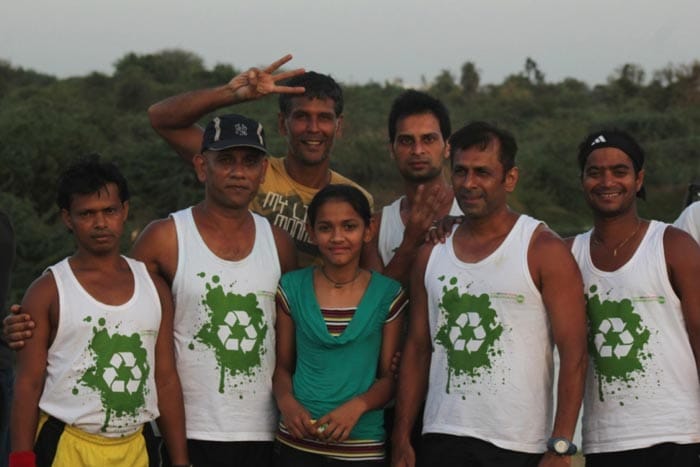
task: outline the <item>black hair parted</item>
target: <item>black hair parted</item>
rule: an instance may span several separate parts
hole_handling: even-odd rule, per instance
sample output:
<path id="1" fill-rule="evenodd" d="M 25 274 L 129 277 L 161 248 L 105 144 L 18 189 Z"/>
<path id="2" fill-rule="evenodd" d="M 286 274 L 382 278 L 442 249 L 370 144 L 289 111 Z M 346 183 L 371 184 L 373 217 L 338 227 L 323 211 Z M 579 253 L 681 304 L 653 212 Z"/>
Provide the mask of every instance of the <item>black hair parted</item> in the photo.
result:
<path id="1" fill-rule="evenodd" d="M 301 97 L 305 97 L 311 99 L 331 99 L 334 103 L 334 109 L 336 117 L 342 115 L 344 106 L 343 93 L 341 87 L 330 75 L 326 75 L 311 71 L 309 71 L 291 78 L 282 83 L 286 86 L 296 87 L 299 86 L 306 88 L 304 94 L 291 94 L 283 93 L 279 94 L 278 102 L 280 112 L 286 116 L 290 113 L 292 106 L 292 99 Z"/>
<path id="2" fill-rule="evenodd" d="M 498 141 L 500 147 L 499 158 L 505 174 L 515 166 L 515 157 L 517 153 L 517 144 L 513 135 L 509 132 L 489 123 L 481 121 L 476 121 L 468 124 L 458 130 L 449 137 L 450 151 L 450 159 L 453 164 L 456 152 L 475 147 L 482 151 L 489 147 L 494 141 Z"/>
<path id="3" fill-rule="evenodd" d="M 357 213 L 362 219 L 366 225 L 370 225 L 371 214 L 371 210 L 369 202 L 365 194 L 360 190 L 354 186 L 343 184 L 330 184 L 317 192 L 308 207 L 307 214 L 308 224 L 314 227 L 318 211 L 322 205 L 329 201 L 338 201 L 347 202 Z"/>
<path id="4" fill-rule="evenodd" d="M 389 142 L 393 143 L 395 139 L 398 120 L 405 117 L 413 115 L 430 113 L 434 115 L 438 121 L 443 138 L 446 142 L 451 132 L 451 126 L 449 113 L 445 105 L 439 100 L 426 93 L 415 90 L 407 90 L 398 96 L 394 101 L 391 108 L 388 120 L 388 126 Z"/>
<path id="5" fill-rule="evenodd" d="M 95 193 L 109 183 L 113 183 L 117 185 L 119 192 L 119 197 L 122 203 L 129 200 L 129 193 L 127 181 L 113 162 L 101 162 L 99 154 L 94 153 L 89 155 L 82 157 L 68 167 L 60 174 L 57 184 L 57 204 L 60 209 L 70 210 L 71 201 L 74 195 L 83 195 Z"/>

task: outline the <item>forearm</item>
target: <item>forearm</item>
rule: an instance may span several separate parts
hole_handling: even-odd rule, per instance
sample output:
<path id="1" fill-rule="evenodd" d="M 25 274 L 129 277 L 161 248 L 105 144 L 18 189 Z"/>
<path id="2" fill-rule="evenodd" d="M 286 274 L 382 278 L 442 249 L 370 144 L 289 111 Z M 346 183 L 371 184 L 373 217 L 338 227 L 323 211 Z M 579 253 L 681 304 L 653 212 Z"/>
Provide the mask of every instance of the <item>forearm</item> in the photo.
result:
<path id="1" fill-rule="evenodd" d="M 365 392 L 355 397 L 360 402 L 363 410 L 362 413 L 370 411 L 384 408 L 394 395 L 395 391 L 395 383 L 393 375 L 389 374 L 390 375 L 385 375 L 375 381 L 366 392 Z"/>
<path id="2" fill-rule="evenodd" d="M 559 378 L 557 384 L 557 404 L 552 435 L 554 437 L 565 437 L 572 440 L 583 396 L 586 372 L 587 368 L 587 354 L 584 352 L 560 352 L 560 365 Z"/>
<path id="3" fill-rule="evenodd" d="M 167 447 L 169 455 L 174 465 L 185 465 L 189 464 L 186 442 L 185 415 L 182 393 L 179 378 L 176 373 L 168 377 L 166 381 L 160 381 L 157 386 L 160 416 L 157 421 L 158 425 Z"/>
<path id="4" fill-rule="evenodd" d="M 412 239 L 404 239 L 392 258 L 388 264 L 384 268 L 383 274 L 400 282 L 405 286 L 408 285 L 412 265 L 417 255 L 418 247 Z"/>
<path id="5" fill-rule="evenodd" d="M 419 349 L 407 342 L 399 374 L 399 380 L 396 401 L 396 416 L 394 424 L 393 438 L 395 445 L 403 441 L 408 442 L 420 407 L 425 398 L 426 393 L 430 358 L 430 352 L 423 349 Z"/>
<path id="6" fill-rule="evenodd" d="M 194 125 L 205 115 L 222 107 L 236 103 L 235 94 L 227 84 L 217 87 L 193 91 L 171 97 L 152 105 L 148 110 L 149 118 L 153 127 L 156 131 L 188 128 Z"/>
<path id="7" fill-rule="evenodd" d="M 279 367 L 277 367 L 273 375 L 273 393 L 277 402 L 278 407 L 282 410 L 283 407 L 292 400 L 296 402 L 293 392 L 293 386 L 291 373 L 287 370 Z"/>
<path id="8" fill-rule="evenodd" d="M 23 378 L 20 373 L 17 377 L 14 387 L 14 394 L 22 397 L 14 397 L 12 404 L 10 421 L 11 451 L 33 451 L 35 437 L 38 423 L 39 413 L 38 405 L 42 390 L 43 381 L 33 381 Z"/>

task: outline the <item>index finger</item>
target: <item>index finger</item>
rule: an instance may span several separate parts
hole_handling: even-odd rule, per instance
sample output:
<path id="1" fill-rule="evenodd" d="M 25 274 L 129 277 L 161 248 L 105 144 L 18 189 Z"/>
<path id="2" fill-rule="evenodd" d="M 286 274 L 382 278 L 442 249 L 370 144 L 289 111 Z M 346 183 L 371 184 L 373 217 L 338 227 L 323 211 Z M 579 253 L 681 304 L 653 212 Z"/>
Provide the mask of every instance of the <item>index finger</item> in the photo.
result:
<path id="1" fill-rule="evenodd" d="M 273 76 L 273 81 L 276 82 L 285 80 L 292 77 L 301 75 L 305 73 L 305 69 L 303 68 L 298 68 L 296 69 L 282 72 L 278 74 Z"/>
<path id="2" fill-rule="evenodd" d="M 268 73 L 271 73 L 279 68 L 284 64 L 288 62 L 293 58 L 292 54 L 287 54 L 274 62 L 265 68 L 262 70 Z"/>

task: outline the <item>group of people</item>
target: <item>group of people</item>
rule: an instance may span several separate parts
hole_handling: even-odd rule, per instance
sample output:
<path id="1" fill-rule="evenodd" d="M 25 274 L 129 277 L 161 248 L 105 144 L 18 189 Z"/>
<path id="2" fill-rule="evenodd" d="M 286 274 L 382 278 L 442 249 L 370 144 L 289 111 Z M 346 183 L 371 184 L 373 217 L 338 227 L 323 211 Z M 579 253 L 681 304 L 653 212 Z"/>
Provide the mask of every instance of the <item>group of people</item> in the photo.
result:
<path id="1" fill-rule="evenodd" d="M 4 320 L 3 335 L 18 357 L 11 424 L 11 466 L 125 465 L 276 466 L 392 465 L 397 466 L 567 466 L 578 449 L 572 440 L 583 400 L 583 451 L 590 466 L 660 465 L 695 466 L 700 465 L 700 288 L 700 246 L 686 231 L 638 217 L 635 199 L 644 196 L 644 152 L 630 135 L 613 129 L 594 132 L 581 143 L 578 156 L 583 192 L 593 214 L 594 228 L 572 239 L 562 239 L 542 222 L 510 209 L 506 200 L 518 183 L 517 144 L 511 133 L 485 122 L 472 122 L 453 132 L 445 104 L 423 92 L 408 89 L 394 101 L 388 117 L 389 151 L 404 182 L 403 195 L 374 215 L 371 195 L 330 168 L 330 156 L 343 122 L 343 95 L 337 83 L 328 76 L 299 69 L 277 72 L 292 56 L 285 56 L 264 69 L 250 68 L 220 87 L 184 93 L 154 104 L 148 111 L 153 128 L 193 167 L 205 190 L 202 202 L 150 223 L 134 244 L 129 258 L 120 254 L 119 242 L 129 207 L 128 186 L 116 167 L 95 157 L 82 160 L 61 174 L 57 198 L 63 222 L 76 240 L 76 253 L 50 268 L 27 290 L 22 305 Z M 261 123 L 236 113 L 217 116 L 203 129 L 196 123 L 212 111 L 272 94 L 279 95 L 278 129 L 288 142 L 285 158 L 269 157 Z M 697 202 L 678 222 L 697 231 Z M 558 381 L 554 381 L 554 349 L 558 352 Z M 422 424 L 422 438 L 412 435 L 416 424 Z"/>

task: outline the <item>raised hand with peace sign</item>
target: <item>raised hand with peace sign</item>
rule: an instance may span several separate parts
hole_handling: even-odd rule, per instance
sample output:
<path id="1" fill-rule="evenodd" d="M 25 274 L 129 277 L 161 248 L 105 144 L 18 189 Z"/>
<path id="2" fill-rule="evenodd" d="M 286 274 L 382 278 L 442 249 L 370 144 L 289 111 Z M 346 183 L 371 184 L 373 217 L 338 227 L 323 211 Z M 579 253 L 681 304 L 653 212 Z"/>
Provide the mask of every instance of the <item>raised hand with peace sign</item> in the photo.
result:
<path id="1" fill-rule="evenodd" d="M 236 76 L 227 84 L 228 89 L 232 92 L 235 102 L 240 102 L 258 99 L 272 93 L 297 94 L 305 93 L 304 87 L 298 87 L 279 85 L 278 83 L 295 76 L 301 75 L 306 71 L 302 68 L 276 73 L 275 73 L 280 67 L 292 59 L 292 54 L 287 54 L 266 67 L 261 69 L 255 67 L 251 68 Z"/>

